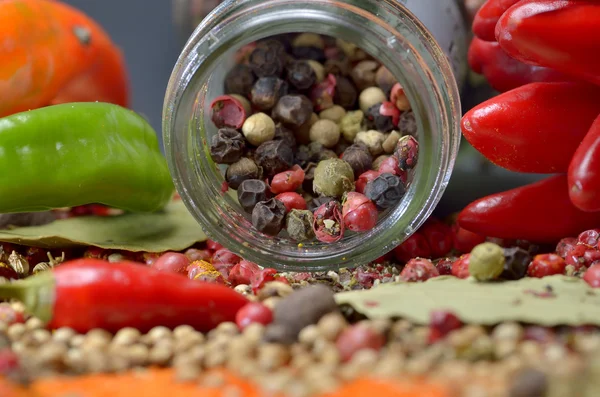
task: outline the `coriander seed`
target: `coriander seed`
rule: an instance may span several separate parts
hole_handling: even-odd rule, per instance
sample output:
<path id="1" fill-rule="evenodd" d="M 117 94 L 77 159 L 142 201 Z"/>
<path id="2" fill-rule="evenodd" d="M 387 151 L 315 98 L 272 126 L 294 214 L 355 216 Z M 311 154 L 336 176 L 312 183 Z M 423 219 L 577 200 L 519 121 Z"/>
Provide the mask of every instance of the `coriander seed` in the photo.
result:
<path id="1" fill-rule="evenodd" d="M 318 194 L 333 197 L 340 198 L 347 192 L 354 190 L 354 174 L 351 166 L 346 161 L 336 158 L 319 162 L 315 170 L 313 185 L 313 190 Z"/>
<path id="2" fill-rule="evenodd" d="M 385 94 L 381 88 L 377 87 L 370 87 L 365 89 L 360 93 L 359 98 L 359 106 L 361 110 L 365 113 L 367 113 L 368 109 L 374 105 L 387 101 Z"/>
<path id="3" fill-rule="evenodd" d="M 242 127 L 242 131 L 247 140 L 254 146 L 258 146 L 265 142 L 272 140 L 275 134 L 275 124 L 272 118 L 264 113 L 257 113 L 247 118 Z"/>
<path id="4" fill-rule="evenodd" d="M 335 122 L 326 119 L 317 121 L 311 128 L 310 131 L 310 137 L 311 141 L 320 143 L 327 148 L 331 148 L 335 146 L 338 142 L 340 138 L 340 130 L 338 126 Z"/>

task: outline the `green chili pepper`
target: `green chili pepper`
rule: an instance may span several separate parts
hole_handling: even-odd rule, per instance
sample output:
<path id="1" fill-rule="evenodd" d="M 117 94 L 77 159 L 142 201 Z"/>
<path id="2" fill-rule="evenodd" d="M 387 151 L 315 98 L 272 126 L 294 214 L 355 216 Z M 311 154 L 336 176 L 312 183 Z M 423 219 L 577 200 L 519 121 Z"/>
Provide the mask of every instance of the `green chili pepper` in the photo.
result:
<path id="1" fill-rule="evenodd" d="M 132 111 L 116 105 L 101 103 L 70 103 L 47 107 L 16 114 L 0 119 L 0 213 L 30 212 L 95 203 L 103 204 L 135 212 L 151 212 L 161 209 L 172 197 L 173 185 L 166 162 L 161 153 L 155 131 L 143 118 Z"/>

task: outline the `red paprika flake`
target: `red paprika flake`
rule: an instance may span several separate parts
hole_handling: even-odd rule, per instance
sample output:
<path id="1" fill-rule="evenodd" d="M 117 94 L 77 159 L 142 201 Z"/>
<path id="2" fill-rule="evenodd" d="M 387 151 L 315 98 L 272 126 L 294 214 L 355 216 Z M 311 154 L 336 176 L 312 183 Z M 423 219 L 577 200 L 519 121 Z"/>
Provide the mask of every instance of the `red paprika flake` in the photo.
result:
<path id="1" fill-rule="evenodd" d="M 401 244 L 393 250 L 395 256 L 397 260 L 403 263 L 407 262 L 411 259 L 416 257 L 427 258 L 431 257 L 431 249 L 425 237 L 419 232 L 415 232 L 409 237 Z"/>
<path id="2" fill-rule="evenodd" d="M 285 192 L 293 192 L 297 190 L 302 184 L 304 180 L 305 176 L 304 170 L 299 166 L 294 164 L 294 167 L 290 170 L 279 173 L 274 176 L 271 182 L 270 187 L 272 193 L 277 194 Z"/>
<path id="3" fill-rule="evenodd" d="M 400 280 L 408 282 L 425 281 L 431 278 L 436 277 L 440 275 L 437 269 L 432 262 L 428 259 L 419 258 L 415 258 L 408 261 L 403 269 L 400 274 Z"/>
<path id="4" fill-rule="evenodd" d="M 342 209 L 343 223 L 349 230 L 357 232 L 365 232 L 371 230 L 376 225 L 378 218 L 378 210 L 374 203 L 361 193 L 353 192 L 348 192 L 344 201 Z"/>
<path id="5" fill-rule="evenodd" d="M 313 229 L 318 240 L 327 243 L 332 243 L 343 239 L 345 227 L 341 210 L 340 205 L 337 201 L 329 201 L 315 210 L 314 214 Z"/>
<path id="6" fill-rule="evenodd" d="M 564 259 L 559 256 L 555 254 L 541 254 L 534 257 L 528 268 L 527 273 L 529 277 L 534 277 L 541 278 L 547 276 L 559 274 L 563 274 L 565 272 L 566 264 Z"/>
<path id="7" fill-rule="evenodd" d="M 336 90 L 337 82 L 336 77 L 332 74 L 328 74 L 328 76 L 320 83 L 314 86 L 313 87 L 310 94 L 310 97 L 314 107 L 315 111 L 321 111 L 329 108 L 334 105 L 334 98 Z"/>
<path id="8" fill-rule="evenodd" d="M 250 285 L 253 278 L 257 273 L 261 272 L 261 268 L 255 263 L 246 260 L 242 260 L 232 268 L 229 274 L 228 281 L 234 286 L 242 284 Z"/>
<path id="9" fill-rule="evenodd" d="M 223 95 L 214 99 L 210 106 L 211 108 L 211 119 L 217 128 L 223 128 L 227 127 L 237 129 L 241 128 L 247 116 L 243 105 L 240 101 L 233 97 L 228 95 Z"/>
<path id="10" fill-rule="evenodd" d="M 454 276 L 461 279 L 465 279 L 470 276 L 469 267 L 470 253 L 467 253 L 458 258 L 453 264 L 451 273 Z"/>

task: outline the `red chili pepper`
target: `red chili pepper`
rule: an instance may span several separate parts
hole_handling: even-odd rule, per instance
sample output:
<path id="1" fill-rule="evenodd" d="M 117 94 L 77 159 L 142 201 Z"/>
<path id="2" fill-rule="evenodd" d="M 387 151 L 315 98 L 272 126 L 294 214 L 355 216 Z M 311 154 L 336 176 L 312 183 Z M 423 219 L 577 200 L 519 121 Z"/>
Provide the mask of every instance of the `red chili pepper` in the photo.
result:
<path id="1" fill-rule="evenodd" d="M 523 86 L 497 96 L 471 109 L 462 119 L 462 130 L 465 137 L 472 145 L 493 163 L 513 171 L 539 173 L 553 173 L 566 172 L 571 158 L 596 117 L 600 112 L 600 87 L 570 82 L 558 82 L 556 83 L 534 83 Z"/>
<path id="2" fill-rule="evenodd" d="M 495 28 L 500 17 L 512 6 L 521 0 L 488 0 L 479 10 L 475 16 L 473 21 L 472 28 L 474 34 L 481 39 L 487 41 L 495 41 Z"/>
<path id="3" fill-rule="evenodd" d="M 600 212 L 588 213 L 578 209 L 570 202 L 567 186 L 567 175 L 557 175 L 529 185 L 485 197 L 470 204 L 459 214 L 458 221 L 460 226 L 472 232 L 494 237 L 512 239 L 523 239 L 538 243 L 555 243 L 563 237 L 576 235 L 585 230 L 598 226 L 600 222 Z"/>
<path id="4" fill-rule="evenodd" d="M 503 50 L 497 42 L 484 41 L 476 37 L 471 42 L 468 55 L 468 61 L 472 70 L 479 74 L 482 74 L 493 88 L 498 91 L 503 92 L 534 82 L 544 82 L 573 81 L 570 77 L 552 69 L 544 67 L 528 65 L 512 58 Z"/>
<path id="5" fill-rule="evenodd" d="M 523 0 L 503 14 L 496 25 L 496 38 L 504 50 L 515 59 L 530 64 L 549 67 L 571 75 L 580 77 L 596 84 L 600 84 L 600 3 L 596 0 Z"/>
<path id="6" fill-rule="evenodd" d="M 236 312 L 248 302 L 244 296 L 225 286 L 194 281 L 177 274 L 161 272 L 134 262 L 111 263 L 94 259 L 79 259 L 61 265 L 23 280 L 0 286 L 0 297 L 5 299 L 16 298 L 22 301 L 30 312 L 46 322 L 49 328 L 70 327 L 79 332 L 84 333 L 94 328 L 101 328 L 114 333 L 123 327 L 133 327 L 144 333 L 158 325 L 172 328 L 186 324 L 202 332 L 209 331 L 222 322 L 235 320 Z"/>
<path id="7" fill-rule="evenodd" d="M 594 122 L 591 128 L 572 158 L 568 172 L 568 182 L 570 199 L 575 206 L 584 211 L 600 211 L 600 116 L 598 116 Z"/>

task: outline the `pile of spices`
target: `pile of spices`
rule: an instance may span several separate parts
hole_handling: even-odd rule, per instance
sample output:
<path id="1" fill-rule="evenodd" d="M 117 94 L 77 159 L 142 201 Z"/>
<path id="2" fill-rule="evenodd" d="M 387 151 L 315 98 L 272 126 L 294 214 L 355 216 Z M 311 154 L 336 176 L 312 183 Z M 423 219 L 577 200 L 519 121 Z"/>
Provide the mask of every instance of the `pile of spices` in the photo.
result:
<path id="1" fill-rule="evenodd" d="M 211 119 L 218 130 L 210 142 L 210 153 L 215 163 L 227 165 L 224 175 L 228 188 L 236 190 L 240 206 L 250 219 L 255 229 L 267 235 L 289 238 L 299 243 L 317 240 L 326 243 L 333 243 L 342 239 L 347 232 L 365 232 L 374 228 L 383 211 L 394 207 L 402 200 L 417 163 L 419 149 L 415 117 L 402 87 L 383 65 L 352 44 L 336 39 L 311 33 L 303 33 L 271 37 L 245 47 L 238 58 L 240 62 L 227 73 L 224 86 L 225 94 L 214 99 L 211 106 Z"/>

